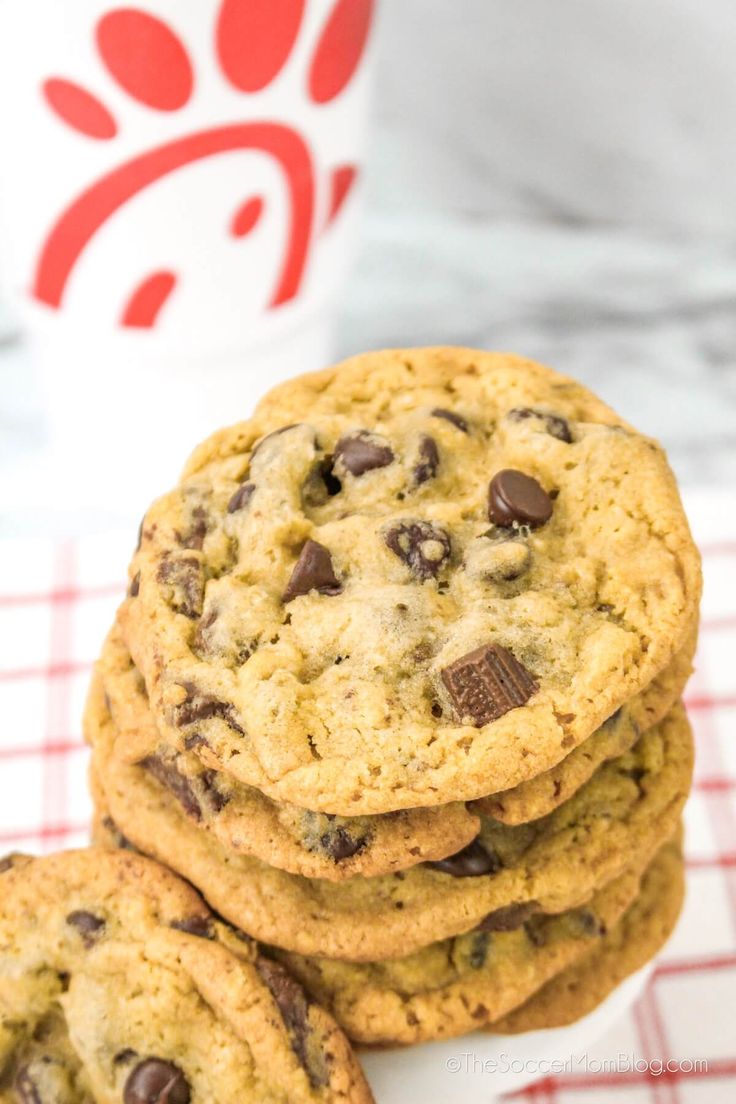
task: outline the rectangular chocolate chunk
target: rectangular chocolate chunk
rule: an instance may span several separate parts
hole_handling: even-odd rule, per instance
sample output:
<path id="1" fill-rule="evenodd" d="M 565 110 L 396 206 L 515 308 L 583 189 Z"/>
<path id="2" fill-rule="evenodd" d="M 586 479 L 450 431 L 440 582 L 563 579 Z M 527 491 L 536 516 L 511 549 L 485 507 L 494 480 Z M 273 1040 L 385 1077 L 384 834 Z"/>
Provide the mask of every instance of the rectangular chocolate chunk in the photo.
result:
<path id="1" fill-rule="evenodd" d="M 463 656 L 442 670 L 441 676 L 460 719 L 481 727 L 497 719 L 507 712 L 526 703 L 539 688 L 536 682 L 524 666 L 507 650 L 497 644 L 486 644 Z"/>

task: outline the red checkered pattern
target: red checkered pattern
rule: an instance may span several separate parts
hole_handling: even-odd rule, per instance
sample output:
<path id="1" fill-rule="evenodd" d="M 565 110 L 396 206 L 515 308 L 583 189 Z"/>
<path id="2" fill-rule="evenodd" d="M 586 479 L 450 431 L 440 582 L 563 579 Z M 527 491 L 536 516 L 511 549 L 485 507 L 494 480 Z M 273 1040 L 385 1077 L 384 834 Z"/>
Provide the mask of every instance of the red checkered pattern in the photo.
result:
<path id="1" fill-rule="evenodd" d="M 514 1099 L 542 1104 L 719 1104 L 736 1099 L 736 495 L 690 494 L 686 502 L 704 558 L 705 578 L 702 630 L 696 670 L 686 697 L 697 740 L 696 782 L 687 815 L 688 897 L 683 917 L 644 994 L 631 1013 L 589 1052 L 589 1065 L 623 1055 L 684 1066 L 659 1075 L 640 1071 L 607 1073 L 576 1072 L 545 1079 L 515 1095 Z M 82 743 L 80 721 L 90 668 L 122 592 L 131 544 L 130 533 L 80 538 L 59 544 L 40 541 L 0 541 L 0 854 L 8 850 L 46 851 L 85 844 L 91 805 L 86 790 L 86 752 Z M 687 1061 L 696 1059 L 701 1066 L 688 1073 Z"/>

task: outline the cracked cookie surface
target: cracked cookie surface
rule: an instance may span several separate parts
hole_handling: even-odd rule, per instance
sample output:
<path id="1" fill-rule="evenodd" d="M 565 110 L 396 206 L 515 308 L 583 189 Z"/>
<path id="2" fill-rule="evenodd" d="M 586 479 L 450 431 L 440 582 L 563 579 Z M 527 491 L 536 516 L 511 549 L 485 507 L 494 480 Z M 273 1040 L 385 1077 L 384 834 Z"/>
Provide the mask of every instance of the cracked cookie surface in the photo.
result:
<path id="1" fill-rule="evenodd" d="M 661 723 L 642 735 L 632 750 L 605 764 L 564 804 L 540 820 L 512 827 L 483 815 L 478 838 L 455 856 L 388 875 L 335 882 L 289 874 L 249 856 L 229 851 L 183 813 L 177 800 L 145 770 L 116 759 L 110 750 L 114 735 L 111 724 L 100 730 L 94 750 L 94 767 L 113 821 L 130 843 L 172 867 L 199 888 L 214 909 L 258 940 L 303 954 L 366 961 L 400 957 L 445 938 L 467 932 L 497 910 L 522 903 L 548 913 L 560 912 L 584 903 L 597 890 L 635 863 L 642 869 L 675 828 L 690 785 L 692 766 L 692 736 L 683 708 L 677 705 Z"/>
<path id="2" fill-rule="evenodd" d="M 121 615 L 126 641 L 145 680 L 156 720 L 166 741 L 276 799 L 347 817 L 470 799 L 510 788 L 554 766 L 659 674 L 683 646 L 695 620 L 700 588 L 699 562 L 669 467 L 659 446 L 635 432 L 583 387 L 538 365 L 509 356 L 458 349 L 419 349 L 367 354 L 328 371 L 290 381 L 262 400 L 252 420 L 217 434 L 195 452 L 178 487 L 148 511 Z"/>
<path id="3" fill-rule="evenodd" d="M 92 849 L 29 860 L 11 860 L 0 875 L 0 1099 L 17 1104 L 191 1104 L 234 1101 L 369 1104 L 372 1097 L 348 1042 L 330 1016 L 310 999 L 284 968 L 261 956 L 254 942 L 218 922 L 195 891 L 172 874 L 139 855 Z"/>

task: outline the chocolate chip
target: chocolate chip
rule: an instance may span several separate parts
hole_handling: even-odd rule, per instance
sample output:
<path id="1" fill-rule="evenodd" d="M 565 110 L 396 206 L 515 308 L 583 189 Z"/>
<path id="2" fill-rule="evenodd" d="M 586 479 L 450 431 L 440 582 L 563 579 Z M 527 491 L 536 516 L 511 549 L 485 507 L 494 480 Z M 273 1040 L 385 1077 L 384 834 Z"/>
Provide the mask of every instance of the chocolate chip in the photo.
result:
<path id="1" fill-rule="evenodd" d="M 12 868 L 14 864 L 15 855 L 11 853 L 0 858 L 0 874 L 4 873 Z"/>
<path id="2" fill-rule="evenodd" d="M 123 1094 L 124 1104 L 189 1104 L 191 1097 L 190 1088 L 181 1070 L 171 1062 L 156 1058 L 148 1058 L 137 1065 L 126 1079 Z"/>
<path id="3" fill-rule="evenodd" d="M 169 602 L 174 611 L 194 620 L 201 615 L 204 598 L 204 573 L 200 561 L 194 557 L 184 557 L 182 558 L 164 558 L 159 565 L 157 575 L 158 581 L 171 587 Z"/>
<path id="4" fill-rule="evenodd" d="M 378 435 L 362 430 L 355 433 L 345 435 L 339 439 L 334 451 L 334 464 L 357 477 L 371 470 L 382 468 L 392 463 L 395 455 L 388 443 Z"/>
<path id="5" fill-rule="evenodd" d="M 331 555 L 328 549 L 319 543 L 310 539 L 306 541 L 297 560 L 282 598 L 283 603 L 287 603 L 299 596 L 306 594 L 315 589 L 321 594 L 334 596 L 343 589 L 334 572 Z"/>
<path id="6" fill-rule="evenodd" d="M 552 514 L 552 502 L 548 494 L 534 478 L 514 469 L 504 469 L 496 474 L 490 482 L 488 500 L 488 512 L 490 520 L 500 526 L 510 526 L 515 523 L 537 527 L 547 522 Z"/>
<path id="7" fill-rule="evenodd" d="M 538 689 L 538 685 L 526 668 L 507 650 L 495 643 L 482 646 L 463 656 L 442 670 L 441 676 L 461 721 L 468 719 L 477 727 L 481 727 L 497 719 L 509 711 L 525 704 Z"/>
<path id="8" fill-rule="evenodd" d="M 507 416 L 510 420 L 518 422 L 534 418 L 542 422 L 547 433 L 565 443 L 572 443 L 573 440 L 569 424 L 563 417 L 526 407 L 519 407 L 509 411 Z"/>
<path id="9" fill-rule="evenodd" d="M 207 513 L 203 506 L 199 505 L 191 510 L 189 527 L 184 534 L 179 534 L 179 540 L 182 547 L 194 550 L 201 550 L 203 546 L 205 537 L 207 532 Z"/>
<path id="10" fill-rule="evenodd" d="M 13 1085 L 14 1093 L 21 1104 L 44 1104 L 40 1091 L 34 1077 L 30 1064 L 19 1067 L 16 1073 Z"/>
<path id="11" fill-rule="evenodd" d="M 183 727 L 216 717 L 222 719 L 228 726 L 241 735 L 245 735 L 245 730 L 238 720 L 234 706 L 230 703 L 223 702 L 208 695 L 201 693 L 196 685 L 190 682 L 180 683 L 187 695 L 187 699 L 173 710 L 174 723 L 179 727 Z"/>
<path id="12" fill-rule="evenodd" d="M 470 950 L 468 957 L 469 965 L 474 969 L 480 969 L 484 966 L 487 959 L 488 950 L 490 943 L 490 935 L 484 931 L 480 931 L 473 937 Z"/>
<path id="13" fill-rule="evenodd" d="M 515 930 L 521 927 L 534 915 L 539 911 L 539 904 L 535 901 L 517 903 L 502 907 L 491 912 L 477 925 L 476 930 L 480 932 L 505 931 Z"/>
<path id="14" fill-rule="evenodd" d="M 469 427 L 467 421 L 460 415 L 453 411 L 443 408 L 436 408 L 431 411 L 431 416 L 442 419 L 450 423 L 463 433 L 469 433 Z"/>
<path id="15" fill-rule="evenodd" d="M 140 587 L 141 573 L 139 570 L 134 576 L 129 586 L 128 595 L 131 597 L 137 597 L 139 593 Z"/>
<path id="16" fill-rule="evenodd" d="M 329 856 L 337 862 L 350 858 L 359 853 L 366 846 L 368 836 L 356 837 L 350 834 L 344 826 L 338 826 L 333 830 L 324 833 L 320 838 L 320 843 Z"/>
<path id="17" fill-rule="evenodd" d="M 451 549 L 450 537 L 444 529 L 425 521 L 406 521 L 392 527 L 385 532 L 384 538 L 388 548 L 408 566 L 415 577 L 421 580 L 435 577 L 450 555 Z"/>
<path id="18" fill-rule="evenodd" d="M 587 937 L 599 937 L 606 934 L 606 926 L 590 909 L 582 908 L 571 914 L 571 920 L 583 935 Z"/>
<path id="19" fill-rule="evenodd" d="M 177 930 L 202 938 L 211 939 L 213 936 L 210 917 L 193 915 L 182 919 L 171 922 L 170 927 Z"/>
<path id="20" fill-rule="evenodd" d="M 158 782 L 171 792 L 187 814 L 197 821 L 201 820 L 201 808 L 189 779 L 178 771 L 172 763 L 165 761 L 155 754 L 142 759 L 139 765 L 149 771 Z"/>
<path id="21" fill-rule="evenodd" d="M 229 500 L 227 508 L 227 513 L 233 513 L 243 509 L 249 504 L 255 490 L 255 484 L 251 482 L 244 482 L 237 489 Z"/>
<path id="22" fill-rule="evenodd" d="M 423 436 L 419 445 L 419 461 L 413 469 L 413 476 L 415 485 L 420 485 L 436 475 L 440 460 L 438 447 L 434 439 L 428 436 Z"/>
<path id="23" fill-rule="evenodd" d="M 477 839 L 455 854 L 444 859 L 427 863 L 428 867 L 456 878 L 473 877 L 496 874 L 501 867 L 501 862 L 496 854 L 486 849 L 480 841 Z"/>
<path id="24" fill-rule="evenodd" d="M 66 916 L 66 922 L 76 929 L 79 933 L 85 946 L 89 948 L 93 945 L 98 935 L 105 926 L 105 920 L 85 910 L 76 910 Z"/>
<path id="25" fill-rule="evenodd" d="M 325 1087 L 329 1082 L 329 1076 L 326 1066 L 326 1057 L 320 1048 L 308 1046 L 310 1033 L 309 1016 L 309 1000 L 301 986 L 287 972 L 281 965 L 269 959 L 259 957 L 256 961 L 256 969 L 271 993 L 278 1007 L 289 1037 L 293 1051 L 306 1071 L 311 1084 L 315 1088 Z"/>

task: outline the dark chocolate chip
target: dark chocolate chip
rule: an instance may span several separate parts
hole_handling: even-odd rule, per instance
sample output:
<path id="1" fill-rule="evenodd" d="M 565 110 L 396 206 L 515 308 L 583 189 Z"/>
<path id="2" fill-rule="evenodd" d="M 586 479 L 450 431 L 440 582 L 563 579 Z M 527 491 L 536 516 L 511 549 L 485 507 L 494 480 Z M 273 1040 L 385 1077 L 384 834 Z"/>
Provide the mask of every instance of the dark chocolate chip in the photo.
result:
<path id="1" fill-rule="evenodd" d="M 339 465 L 354 476 L 360 476 L 371 470 L 382 468 L 392 463 L 394 459 L 394 454 L 387 442 L 366 431 L 359 431 L 340 438 L 334 450 L 334 463 Z"/>
<path id="2" fill-rule="evenodd" d="M 293 1051 L 306 1071 L 313 1088 L 325 1087 L 329 1082 L 329 1075 L 326 1066 L 326 1057 L 318 1047 L 308 1045 L 310 1032 L 309 1017 L 309 1009 L 310 1001 L 299 983 L 294 980 L 280 964 L 266 958 L 260 957 L 256 960 L 256 969 L 271 993 L 278 1008 L 287 1031 Z"/>
<path id="3" fill-rule="evenodd" d="M 282 599 L 286 604 L 298 596 L 305 595 L 315 589 L 321 594 L 333 596 L 340 593 L 342 587 L 334 572 L 331 555 L 328 549 L 316 541 L 307 540 L 294 567 Z"/>
<path id="4" fill-rule="evenodd" d="M 480 841 L 477 839 L 455 854 L 444 859 L 427 863 L 430 868 L 457 878 L 473 877 L 496 874 L 501 867 L 501 862 L 496 854 L 486 849 Z"/>
<path id="5" fill-rule="evenodd" d="M 149 771 L 158 782 L 171 792 L 187 814 L 197 821 L 201 820 L 201 809 L 190 780 L 178 771 L 175 766 L 156 755 L 151 755 L 140 761 L 140 766 Z"/>
<path id="6" fill-rule="evenodd" d="M 156 1058 L 148 1058 L 137 1065 L 126 1079 L 123 1094 L 124 1104 L 189 1104 L 191 1097 L 190 1088 L 181 1070 L 171 1062 Z"/>
<path id="7" fill-rule="evenodd" d="M 365 846 L 368 839 L 367 835 L 356 837 L 350 834 L 344 826 L 337 826 L 323 834 L 320 838 L 320 843 L 329 856 L 337 862 L 350 858 L 359 853 Z"/>
<path id="8" fill-rule="evenodd" d="M 139 570 L 134 576 L 129 586 L 128 595 L 131 597 L 137 597 L 139 593 L 140 587 L 141 573 Z"/>
<path id="9" fill-rule="evenodd" d="M 20 1104 L 44 1104 L 39 1088 L 35 1081 L 32 1069 L 30 1064 L 19 1067 L 16 1073 L 13 1085 L 14 1092 Z"/>
<path id="10" fill-rule="evenodd" d="M 488 512 L 490 520 L 500 526 L 510 526 L 516 523 L 537 527 L 547 522 L 552 514 L 552 502 L 548 494 L 534 478 L 514 469 L 504 469 L 496 474 L 490 482 L 488 498 Z"/>
<path id="11" fill-rule="evenodd" d="M 66 922 L 78 931 L 85 946 L 90 947 L 93 945 L 97 937 L 105 926 L 105 920 L 88 911 L 82 910 L 75 910 L 66 916 Z"/>
<path id="12" fill-rule="evenodd" d="M 495 643 L 482 646 L 463 656 L 442 670 L 441 675 L 459 718 L 464 721 L 467 717 L 475 727 L 481 727 L 497 719 L 509 711 L 525 704 L 538 689 L 538 685 L 529 672 L 509 651 Z"/>
<path id="13" fill-rule="evenodd" d="M 0 857 L 0 874 L 4 873 L 12 868 L 14 864 L 15 856 L 13 853 Z"/>
<path id="14" fill-rule="evenodd" d="M 211 923 L 211 917 L 192 915 L 192 916 L 171 922 L 171 928 L 202 938 L 209 939 L 213 938 Z"/>
<path id="15" fill-rule="evenodd" d="M 219 790 L 219 779 L 217 771 L 210 769 L 204 769 L 199 777 L 200 783 L 208 798 L 209 804 L 215 812 L 220 812 L 228 803 L 229 797 Z"/>
<path id="16" fill-rule="evenodd" d="M 477 925 L 476 930 L 480 932 L 505 931 L 515 930 L 521 927 L 534 915 L 539 911 L 539 904 L 535 901 L 512 904 L 499 908 L 491 912 Z"/>
<path id="17" fill-rule="evenodd" d="M 606 926 L 590 909 L 582 908 L 572 914 L 572 918 L 576 925 L 584 936 L 589 937 L 599 937 L 606 934 Z"/>
<path id="18" fill-rule="evenodd" d="M 195 550 L 201 550 L 203 546 L 207 531 L 207 513 L 203 506 L 199 505 L 192 509 L 190 517 L 190 523 L 189 527 L 184 534 L 179 535 L 180 544 L 185 548 Z"/>
<path id="19" fill-rule="evenodd" d="M 204 597 L 204 575 L 202 565 L 196 557 L 184 557 L 182 558 L 163 558 L 159 565 L 157 575 L 159 582 L 169 585 L 172 589 L 169 601 L 174 611 L 194 620 L 201 615 Z"/>
<path id="20" fill-rule="evenodd" d="M 450 556 L 451 550 L 450 537 L 444 529 L 425 521 L 408 521 L 397 524 L 386 531 L 384 535 L 385 542 L 390 550 L 408 566 L 415 577 L 421 580 L 436 577 L 442 567 Z"/>
<path id="21" fill-rule="evenodd" d="M 432 416 L 438 418 L 442 419 L 450 423 L 463 433 L 468 433 L 469 429 L 467 421 L 460 415 L 453 411 L 443 408 L 436 408 L 431 411 Z"/>
<path id="22" fill-rule="evenodd" d="M 187 695 L 187 699 L 173 710 L 174 722 L 178 727 L 183 727 L 216 717 L 222 719 L 228 726 L 241 735 L 245 735 L 245 730 L 239 722 L 233 705 L 200 693 L 195 683 L 187 682 L 181 684 Z"/>
<path id="23" fill-rule="evenodd" d="M 422 436 L 419 446 L 419 460 L 413 470 L 413 477 L 416 485 L 420 485 L 436 475 L 440 460 L 438 447 L 434 439 L 429 436 Z"/>
<path id="24" fill-rule="evenodd" d="M 229 500 L 227 508 L 227 513 L 232 513 L 244 509 L 249 503 L 255 490 L 255 484 L 251 482 L 244 482 L 237 489 Z"/>
<path id="25" fill-rule="evenodd" d="M 526 407 L 519 407 L 509 411 L 507 416 L 510 420 L 519 422 L 533 418 L 543 422 L 545 431 L 550 435 L 565 443 L 572 443 L 572 436 L 569 424 L 563 417 Z"/>

